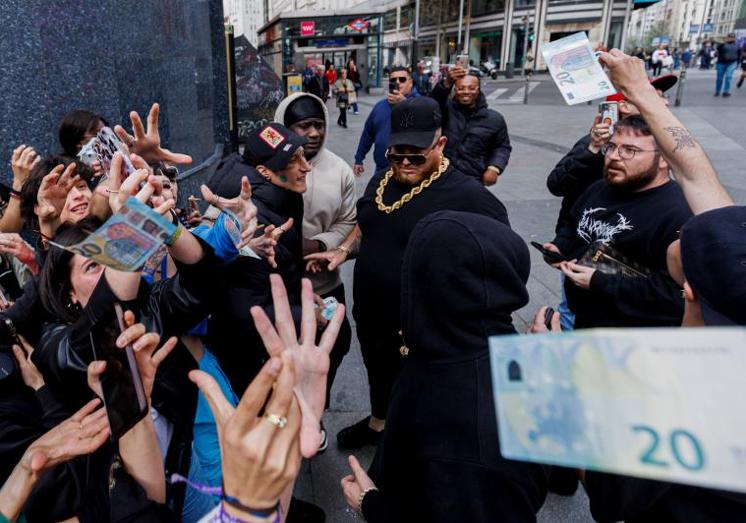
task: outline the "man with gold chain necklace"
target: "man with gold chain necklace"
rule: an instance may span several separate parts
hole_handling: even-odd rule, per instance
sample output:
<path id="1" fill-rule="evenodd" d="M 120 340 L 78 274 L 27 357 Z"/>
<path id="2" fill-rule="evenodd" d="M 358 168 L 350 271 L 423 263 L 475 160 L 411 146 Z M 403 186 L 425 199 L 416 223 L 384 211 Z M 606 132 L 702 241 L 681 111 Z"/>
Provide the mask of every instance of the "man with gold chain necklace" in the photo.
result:
<path id="1" fill-rule="evenodd" d="M 370 385 L 371 415 L 338 433 L 337 437 L 340 448 L 351 449 L 376 444 L 384 427 L 390 392 L 406 353 L 400 334 L 399 306 L 401 289 L 400 276 L 402 260 L 410 234 L 420 219 L 436 211 L 445 210 L 467 211 L 488 216 L 509 225 L 506 209 L 498 199 L 477 181 L 457 171 L 442 154 L 448 139 L 441 134 L 441 114 L 438 104 L 430 98 L 420 97 L 400 102 L 392 109 L 390 145 L 386 155 L 392 167 L 389 171 L 373 177 L 357 204 L 358 226 L 336 250 L 306 257 L 335 269 L 359 243 L 359 250 L 355 266 L 353 291 L 354 301 L 353 314 Z"/>

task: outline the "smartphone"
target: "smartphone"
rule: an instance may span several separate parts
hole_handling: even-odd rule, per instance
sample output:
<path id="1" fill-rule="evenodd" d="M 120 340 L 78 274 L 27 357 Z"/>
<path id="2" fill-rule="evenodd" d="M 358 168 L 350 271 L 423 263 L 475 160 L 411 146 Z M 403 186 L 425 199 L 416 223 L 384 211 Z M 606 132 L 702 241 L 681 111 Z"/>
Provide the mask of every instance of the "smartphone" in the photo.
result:
<path id="1" fill-rule="evenodd" d="M 558 263 L 566 260 L 566 258 L 562 255 L 544 248 L 543 245 L 538 243 L 532 240 L 531 245 L 542 253 L 544 257 L 552 263 Z"/>
<path id="2" fill-rule="evenodd" d="M 117 440 L 148 414 L 148 406 L 143 386 L 132 347 L 129 345 L 123 349 L 116 346 L 116 340 L 125 328 L 121 304 L 115 303 L 113 315 L 103 319 L 89 334 L 94 359 L 106 361 L 106 368 L 101 378 L 103 397 L 113 439 Z"/>
<path id="3" fill-rule="evenodd" d="M 469 55 L 467 54 L 460 54 L 462 55 L 457 55 L 456 60 L 456 65 L 460 65 L 463 68 L 468 69 L 469 67 Z"/>
<path id="4" fill-rule="evenodd" d="M 18 337 L 17 331 L 11 319 L 7 318 L 4 321 L 5 324 L 13 344 L 18 345 L 22 349 L 24 349 L 24 346 L 21 341 L 19 335 Z"/>
<path id="5" fill-rule="evenodd" d="M 601 102 L 599 105 L 599 113 L 601 117 L 601 123 L 610 125 L 609 130 L 610 134 L 614 134 L 614 128 L 617 123 L 619 119 L 618 112 L 618 102 Z"/>
<path id="6" fill-rule="evenodd" d="M 392 94 L 397 94 L 399 91 L 399 86 L 398 81 L 393 81 L 389 82 L 389 93 Z"/>
<path id="7" fill-rule="evenodd" d="M 544 323 L 547 329 L 551 331 L 552 329 L 552 319 L 555 313 L 554 309 L 551 307 L 547 307 L 544 317 Z"/>

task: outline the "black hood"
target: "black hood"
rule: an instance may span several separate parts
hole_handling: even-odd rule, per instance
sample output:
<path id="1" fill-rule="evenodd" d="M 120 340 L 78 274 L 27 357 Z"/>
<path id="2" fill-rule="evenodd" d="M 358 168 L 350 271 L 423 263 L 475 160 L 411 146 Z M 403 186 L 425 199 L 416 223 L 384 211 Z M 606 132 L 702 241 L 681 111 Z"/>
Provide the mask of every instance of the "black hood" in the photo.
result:
<path id="1" fill-rule="evenodd" d="M 522 239 L 506 225 L 488 217 L 467 212 L 439 211 L 421 220 L 413 231 L 406 250 L 402 271 L 401 322 L 405 344 L 410 350 L 410 357 L 419 361 L 438 362 L 457 362 L 480 358 L 488 353 L 488 336 L 515 333 L 511 314 L 528 303 L 526 284 L 530 270 L 530 259 L 528 249 Z"/>

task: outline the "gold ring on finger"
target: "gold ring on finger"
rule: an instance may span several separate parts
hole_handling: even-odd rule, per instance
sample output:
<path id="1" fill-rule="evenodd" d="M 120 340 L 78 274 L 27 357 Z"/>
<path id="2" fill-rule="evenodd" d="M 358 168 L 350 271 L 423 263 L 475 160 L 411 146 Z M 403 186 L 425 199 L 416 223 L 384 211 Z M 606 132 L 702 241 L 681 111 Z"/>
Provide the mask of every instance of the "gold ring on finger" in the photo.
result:
<path id="1" fill-rule="evenodd" d="M 271 423 L 277 427 L 281 429 L 285 427 L 287 423 L 287 418 L 276 414 L 268 413 L 264 417 Z"/>

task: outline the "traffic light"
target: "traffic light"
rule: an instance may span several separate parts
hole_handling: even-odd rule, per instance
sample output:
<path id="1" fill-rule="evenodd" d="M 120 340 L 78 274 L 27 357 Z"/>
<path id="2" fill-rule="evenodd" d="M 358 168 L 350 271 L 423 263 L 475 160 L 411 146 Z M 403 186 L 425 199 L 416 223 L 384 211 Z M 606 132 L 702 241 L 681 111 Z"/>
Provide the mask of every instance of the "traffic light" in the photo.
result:
<path id="1" fill-rule="evenodd" d="M 535 36 L 533 33 L 529 33 L 528 37 L 528 41 L 529 43 L 533 43 Z"/>

